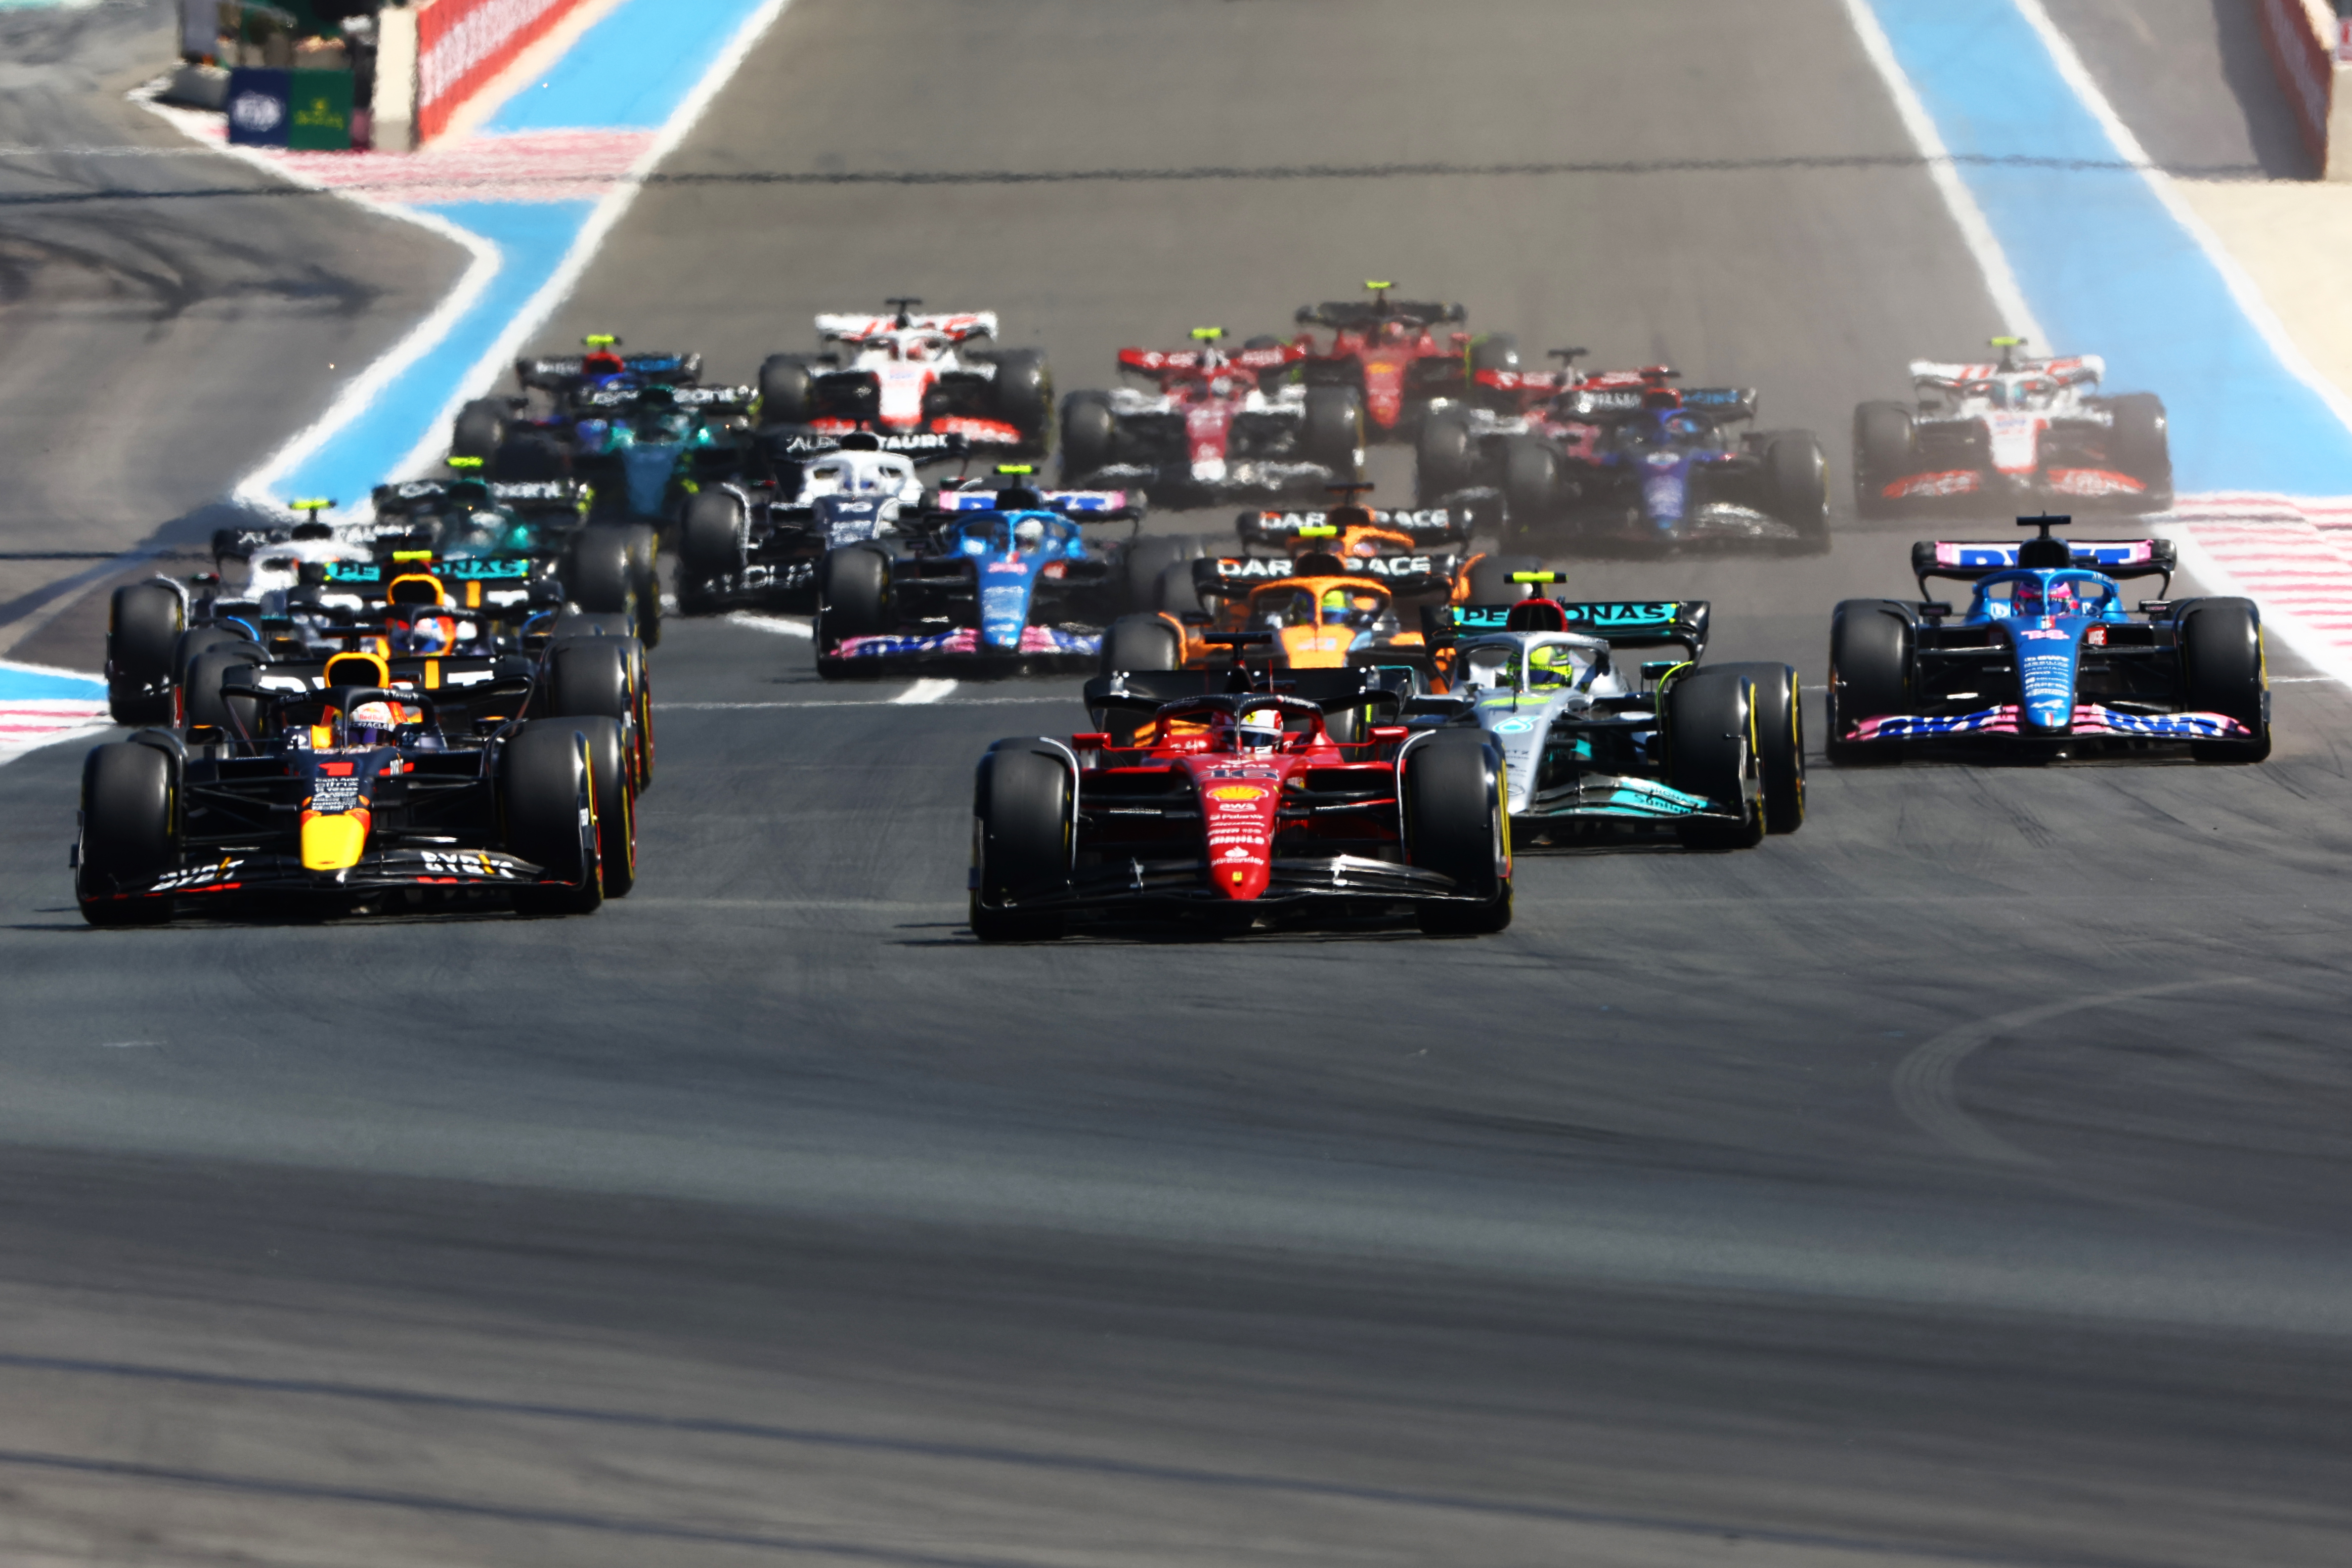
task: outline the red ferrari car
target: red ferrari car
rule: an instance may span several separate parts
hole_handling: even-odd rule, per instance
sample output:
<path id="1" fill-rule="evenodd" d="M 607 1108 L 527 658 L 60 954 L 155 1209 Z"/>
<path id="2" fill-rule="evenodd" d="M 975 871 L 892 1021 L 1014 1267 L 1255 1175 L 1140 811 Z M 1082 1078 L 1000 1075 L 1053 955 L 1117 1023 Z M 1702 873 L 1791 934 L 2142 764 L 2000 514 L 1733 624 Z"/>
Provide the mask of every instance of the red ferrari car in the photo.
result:
<path id="1" fill-rule="evenodd" d="M 1370 300 L 1328 301 L 1300 308 L 1295 317 L 1299 327 L 1328 327 L 1334 337 L 1320 346 L 1311 332 L 1301 333 L 1295 343 L 1307 353 L 1300 370 L 1307 385 L 1344 385 L 1358 389 L 1366 409 L 1370 438 L 1375 441 L 1411 441 L 1433 402 L 1475 398 L 1478 372 L 1517 372 L 1519 363 L 1515 336 L 1506 333 L 1438 332 L 1433 329 L 1466 321 L 1463 305 L 1391 300 L 1391 282 L 1370 279 Z"/>
<path id="2" fill-rule="evenodd" d="M 1500 754 L 1473 731 L 1441 732 L 1376 723 L 1358 743 L 1333 740 L 1324 711 L 1396 704 L 1377 669 L 1301 672 L 1320 700 L 1293 691 L 1227 690 L 1224 672 L 1108 675 L 1088 685 L 1090 710 L 1149 715 L 1124 746 L 1110 732 L 999 741 L 977 768 L 969 921 L 983 942 L 1059 937 L 1074 914 L 1199 915 L 1236 934 L 1269 915 L 1411 915 L 1432 934 L 1499 931 L 1510 921 L 1512 868 Z"/>

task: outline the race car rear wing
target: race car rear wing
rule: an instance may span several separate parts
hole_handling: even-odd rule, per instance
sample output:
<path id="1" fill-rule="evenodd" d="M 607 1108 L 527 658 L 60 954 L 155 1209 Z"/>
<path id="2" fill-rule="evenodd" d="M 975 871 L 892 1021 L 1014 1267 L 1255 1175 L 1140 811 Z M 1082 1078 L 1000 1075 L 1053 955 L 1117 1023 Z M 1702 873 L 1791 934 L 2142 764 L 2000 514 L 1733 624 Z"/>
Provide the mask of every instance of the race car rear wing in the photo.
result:
<path id="1" fill-rule="evenodd" d="M 396 552 L 389 561 L 339 561 L 325 563 L 325 584 L 359 589 L 382 584 L 397 576 L 416 574 L 428 574 L 447 583 L 477 582 L 503 584 L 528 582 L 541 569 L 552 570 L 551 563 L 530 556 L 473 557 L 435 559 L 426 552 Z"/>
<path id="2" fill-rule="evenodd" d="M 1289 558 L 1230 557 L 1197 559 L 1191 564 L 1194 591 L 1202 597 L 1237 598 L 1267 583 L 1309 578 L 1358 577 L 1375 580 L 1394 596 L 1450 592 L 1452 579 L 1443 568 L 1443 558 L 1421 554 L 1347 559 L 1338 571 L 1314 571 Z"/>
<path id="3" fill-rule="evenodd" d="M 1300 306 L 1295 313 L 1295 323 L 1303 326 L 1323 326 L 1338 330 L 1367 331 L 1391 320 L 1406 320 L 1425 325 L 1462 323 L 1467 320 L 1466 308 L 1458 303 L 1390 300 L 1383 297 L 1378 300 L 1328 300 L 1314 306 Z"/>
<path id="4" fill-rule="evenodd" d="M 573 405 L 582 410 L 619 410 L 651 404 L 715 415 L 747 414 L 758 397 L 758 388 L 747 384 L 724 386 L 604 387 L 583 395 Z"/>
<path id="5" fill-rule="evenodd" d="M 1759 388 L 1702 387 L 1678 389 L 1658 384 L 1644 386 L 1615 386 L 1585 384 L 1570 391 L 1562 399 L 1562 412 L 1570 418 L 1597 422 L 1625 418 L 1649 408 L 1676 409 L 1716 423 L 1729 423 L 1756 418 L 1760 397 Z"/>
<path id="6" fill-rule="evenodd" d="M 1911 565 L 1924 598 L 1927 597 L 1926 584 L 1930 578 L 1972 582 L 1998 572 L 2018 568 L 2025 545 L 2042 542 L 2034 541 L 1978 542 L 1921 541 L 1912 546 Z M 2178 569 L 2177 548 L 2172 541 L 2150 538 L 2138 540 L 2068 542 L 2073 564 L 2119 580 L 2159 576 L 2168 584 Z"/>
<path id="7" fill-rule="evenodd" d="M 1166 351 L 1126 347 L 1118 352 L 1118 363 L 1120 369 L 1145 375 L 1191 372 L 1222 365 L 1241 371 L 1258 372 L 1280 369 L 1309 356 L 1306 348 L 1295 342 L 1263 348 L 1221 351 L 1213 348 Z"/>
<path id="8" fill-rule="evenodd" d="M 1566 631 L 1604 638 L 1612 647 L 1680 647 L 1695 660 L 1704 657 L 1712 609 L 1709 601 L 1555 601 Z M 1516 629 L 1510 624 L 1514 605 L 1453 605 L 1423 608 L 1424 637 L 1433 646 L 1445 646 L 1471 637 Z"/>
<path id="9" fill-rule="evenodd" d="M 1108 731 L 1118 728 L 1112 716 L 1149 717 L 1167 703 L 1195 697 L 1265 689 L 1275 695 L 1304 699 L 1332 713 L 1370 707 L 1396 710 L 1406 699 L 1401 670 L 1369 666 L 1280 671 L 1260 669 L 1267 683 L 1262 687 L 1252 682 L 1250 667 L 1237 664 L 1203 670 L 1111 672 L 1087 680 L 1083 699 L 1097 729 Z"/>
<path id="10" fill-rule="evenodd" d="M 588 483 L 572 479 L 501 482 L 467 479 L 411 480 L 375 487 L 371 500 L 380 519 L 435 513 L 448 510 L 453 504 L 487 504 L 508 508 L 520 515 L 533 516 L 580 512 L 593 495 Z"/>
<path id="11" fill-rule="evenodd" d="M 1963 384 L 1986 381 L 1999 374 L 2038 374 L 2064 385 L 2098 384 L 2104 378 L 2105 363 L 2100 355 L 2074 355 L 2046 359 L 2017 358 L 2004 363 L 1915 361 L 1907 367 L 1915 385 L 1943 391 L 1956 390 Z"/>
<path id="12" fill-rule="evenodd" d="M 700 354 L 635 353 L 620 356 L 625 373 L 667 384 L 684 386 L 698 380 L 703 361 Z M 551 391 L 564 390 L 581 379 L 584 370 L 584 355 L 520 358 L 515 363 L 518 380 L 524 387 Z"/>
<path id="13" fill-rule="evenodd" d="M 1127 490 L 1046 490 L 1038 492 L 1046 508 L 1079 522 L 1134 521 L 1144 515 L 1140 497 Z M 943 489 L 935 496 L 931 510 L 940 513 L 958 514 L 999 510 L 999 489 Z"/>
<path id="14" fill-rule="evenodd" d="M 1449 506 L 1420 509 L 1335 509 L 1328 510 L 1244 510 L 1236 518 L 1237 533 L 1246 545 L 1281 545 L 1300 538 L 1337 538 L 1341 525 L 1368 526 L 1402 534 L 1429 544 L 1466 542 L 1475 521 L 1469 508 Z"/>
<path id="15" fill-rule="evenodd" d="M 971 449 L 969 440 L 962 434 L 854 432 L 850 436 L 813 430 L 804 426 L 778 425 L 765 427 L 761 435 L 770 458 L 797 461 L 841 449 L 845 442 L 856 438 L 873 442 L 871 449 L 907 457 L 918 464 L 967 458 Z"/>
<path id="16" fill-rule="evenodd" d="M 999 320 L 993 311 L 958 313 L 923 313 L 877 314 L 819 313 L 814 321 L 821 339 L 855 343 L 895 331 L 916 331 L 940 333 L 960 343 L 972 337 L 995 337 Z"/>

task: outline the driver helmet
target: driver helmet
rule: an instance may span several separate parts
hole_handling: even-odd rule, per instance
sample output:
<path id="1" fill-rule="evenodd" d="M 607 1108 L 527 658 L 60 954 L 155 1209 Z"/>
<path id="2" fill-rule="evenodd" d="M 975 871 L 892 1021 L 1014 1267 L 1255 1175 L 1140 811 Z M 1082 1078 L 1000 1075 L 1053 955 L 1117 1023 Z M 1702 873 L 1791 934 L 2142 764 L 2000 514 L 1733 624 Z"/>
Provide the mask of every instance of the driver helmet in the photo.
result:
<path id="1" fill-rule="evenodd" d="M 583 355 L 582 364 L 583 377 L 593 378 L 619 375 L 625 373 L 626 367 L 625 362 L 620 355 L 606 349 L 599 349 Z"/>
<path id="2" fill-rule="evenodd" d="M 1669 437 L 1679 439 L 1694 438 L 1701 434 L 1703 427 L 1700 421 L 1687 414 L 1674 414 L 1664 420 L 1664 428 Z"/>
<path id="3" fill-rule="evenodd" d="M 2065 580 L 2058 580 L 2050 584 L 2046 595 L 2047 610 L 2043 613 L 2053 616 L 2074 616 L 2085 613 L 2082 594 L 2075 584 Z"/>
<path id="4" fill-rule="evenodd" d="M 401 725 L 403 715 L 398 706 L 386 700 L 377 700 L 360 703 L 352 710 L 345 723 L 345 744 L 352 747 L 373 747 L 392 743 Z"/>
<path id="5" fill-rule="evenodd" d="M 1555 684 L 1572 683 L 1574 673 L 1572 659 L 1568 649 L 1555 644 L 1542 644 L 1532 648 L 1528 655 L 1529 684 Z"/>
<path id="6" fill-rule="evenodd" d="M 903 345 L 903 358 L 909 362 L 926 362 L 931 358 L 930 346 L 920 339 L 907 341 Z"/>
<path id="7" fill-rule="evenodd" d="M 1345 620 L 1350 605 L 1350 596 L 1344 588 L 1333 587 L 1323 592 L 1320 602 L 1321 619 L 1328 625 Z"/>
<path id="8" fill-rule="evenodd" d="M 1244 752 L 1279 751 L 1283 741 L 1282 712 L 1277 709 L 1252 709 L 1238 714 L 1235 730 L 1237 748 Z"/>
<path id="9" fill-rule="evenodd" d="M 1013 539 L 1016 549 L 1024 553 L 1033 553 L 1044 546 L 1045 531 L 1044 521 L 1035 517 L 1027 517 L 1020 520 L 1013 528 Z"/>
<path id="10" fill-rule="evenodd" d="M 2027 579 L 2019 582 L 2012 592 L 2011 604 L 2011 615 L 2021 616 L 2039 616 L 2046 614 L 2042 587 L 2038 580 Z"/>
<path id="11" fill-rule="evenodd" d="M 457 640 L 457 621 L 453 616 L 427 607 L 415 616 L 400 638 L 404 652 L 431 656 L 446 654 L 453 649 Z"/>

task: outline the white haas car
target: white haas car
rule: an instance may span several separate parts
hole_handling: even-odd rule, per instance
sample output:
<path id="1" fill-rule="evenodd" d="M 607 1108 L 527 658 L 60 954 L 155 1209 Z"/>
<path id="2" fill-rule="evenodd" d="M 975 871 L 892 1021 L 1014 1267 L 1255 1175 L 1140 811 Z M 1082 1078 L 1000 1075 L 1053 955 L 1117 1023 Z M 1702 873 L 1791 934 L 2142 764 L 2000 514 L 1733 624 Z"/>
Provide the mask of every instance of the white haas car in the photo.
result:
<path id="1" fill-rule="evenodd" d="M 1854 474 L 1858 511 L 1870 518 L 1929 510 L 2041 510 L 2051 501 L 2137 512 L 2165 510 L 2173 500 L 2166 409 L 2154 394 L 2103 395 L 2104 360 L 2098 356 L 2021 357 L 2021 338 L 1991 339 L 2001 356 L 1997 363 L 1913 362 L 1909 368 L 1918 397 L 1916 408 L 1892 402 L 1864 402 L 1854 412 Z"/>
<path id="2" fill-rule="evenodd" d="M 1053 399 L 1051 376 L 1041 351 L 1023 349 L 981 350 L 971 345 L 994 337 L 998 324 L 994 312 L 915 313 L 919 299 L 888 300 L 891 313 L 877 315 L 819 314 L 814 321 L 824 348 L 814 354 L 778 353 L 765 359 L 759 376 L 761 425 L 837 437 L 862 430 L 887 436 L 953 436 L 973 447 L 1016 454 L 1043 454 L 1049 441 Z"/>

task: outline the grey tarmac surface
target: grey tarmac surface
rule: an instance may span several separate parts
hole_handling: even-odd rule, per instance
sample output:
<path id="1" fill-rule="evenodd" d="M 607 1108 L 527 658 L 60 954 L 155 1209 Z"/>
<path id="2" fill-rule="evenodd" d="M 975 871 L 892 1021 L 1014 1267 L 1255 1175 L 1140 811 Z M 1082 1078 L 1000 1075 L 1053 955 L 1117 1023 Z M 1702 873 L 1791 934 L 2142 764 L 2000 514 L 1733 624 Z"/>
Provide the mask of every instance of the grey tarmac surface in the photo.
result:
<path id="1" fill-rule="evenodd" d="M 663 771 L 645 803 L 639 891 L 595 917 L 82 931 L 63 871 L 78 757 L 56 749 L 0 770 L 9 1023 L 0 1047 L 0 1555 L 72 1563 L 2334 1563 L 2345 1556 L 2352 1385 L 2342 803 L 2352 710 L 2337 687 L 2284 684 L 2272 763 L 1816 771 L 1805 830 L 1730 858 L 1644 849 L 1522 857 L 1518 922 L 1495 940 L 1280 932 L 1215 943 L 1145 931 L 983 951 L 961 926 L 969 764 L 993 736 L 1076 728 L 1075 680 L 966 682 L 932 705 L 814 679 L 804 641 L 717 620 L 675 623 L 656 660 Z M 1903 149 L 1899 127 L 1832 0 L 1601 6 L 1209 4 L 802 5 L 786 15 L 670 167 L 741 178 L 648 190 L 551 330 L 703 347 L 724 375 L 802 342 L 807 315 L 902 290 L 998 310 L 1076 387 L 1122 343 L 1171 342 L 1202 321 L 1252 332 L 1371 274 L 1471 302 L 1475 322 L 1765 387 L 1767 418 L 1842 437 L 1853 399 L 1896 393 L 1905 359 L 1994 327 L 1924 177 L 1806 162 Z M 1841 521 L 1826 558 L 1588 565 L 1595 592 L 1671 587 L 1715 599 L 1721 656 L 1789 658 L 1816 684 L 1832 602 L 1902 589 L 1903 530 Z M 1558 160 L 1631 167 L 1556 175 L 789 185 L 773 174 L 1043 172 Z"/>
<path id="2" fill-rule="evenodd" d="M 124 96 L 175 59 L 174 5 L 166 0 L 110 0 L 84 10 L 0 10 L 0 442 L 8 482 L 0 486 L 0 655 L 92 670 L 101 662 L 108 569 L 99 560 L 54 558 L 201 544 L 218 524 L 221 500 L 423 315 L 458 277 L 464 257 L 441 237 L 319 194 L 295 190 L 237 162 L 205 153 Z M 82 610 L 32 623 L 60 595 L 79 590 Z"/>

